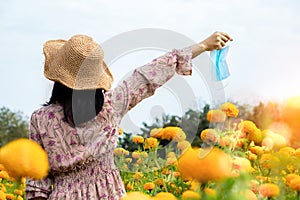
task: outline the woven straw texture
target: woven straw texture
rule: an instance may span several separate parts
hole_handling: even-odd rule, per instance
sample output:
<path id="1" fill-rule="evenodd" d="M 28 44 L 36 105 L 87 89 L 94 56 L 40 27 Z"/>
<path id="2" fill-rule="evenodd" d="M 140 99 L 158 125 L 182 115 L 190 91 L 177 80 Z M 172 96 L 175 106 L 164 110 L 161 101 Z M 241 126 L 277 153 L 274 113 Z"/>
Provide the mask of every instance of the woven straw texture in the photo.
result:
<path id="1" fill-rule="evenodd" d="M 95 89 L 101 88 L 108 91 L 111 87 L 113 81 L 113 77 L 106 64 L 103 60 L 104 53 L 100 45 L 95 42 L 92 38 L 84 35 L 76 35 L 67 40 L 51 40 L 47 41 L 44 45 L 43 51 L 45 56 L 44 73 L 45 77 L 50 80 L 59 82 L 70 88 L 78 90 Z"/>

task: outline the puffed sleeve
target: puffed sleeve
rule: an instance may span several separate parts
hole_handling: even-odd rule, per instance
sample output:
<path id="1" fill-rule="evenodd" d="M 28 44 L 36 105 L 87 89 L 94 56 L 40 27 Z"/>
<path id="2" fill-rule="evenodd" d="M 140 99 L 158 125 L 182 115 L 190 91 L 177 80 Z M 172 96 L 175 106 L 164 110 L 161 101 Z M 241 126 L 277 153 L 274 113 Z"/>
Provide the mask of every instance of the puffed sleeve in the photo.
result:
<path id="1" fill-rule="evenodd" d="M 37 197 L 45 197 L 47 200 L 52 190 L 52 187 L 53 181 L 50 175 L 44 179 L 39 180 L 27 179 L 26 182 L 26 190 L 25 188 L 26 194 L 26 199 L 31 199 Z M 44 148 L 40 133 L 39 133 L 37 121 L 35 114 L 33 113 L 31 117 L 30 124 L 30 139 L 33 140 L 38 143 Z"/>
<path id="2" fill-rule="evenodd" d="M 117 112 L 122 116 L 142 100 L 147 97 L 152 96 L 157 88 L 161 86 L 169 80 L 176 73 L 182 75 L 191 75 L 192 71 L 192 51 L 191 47 L 178 50 L 175 49 L 169 52 L 162 56 L 155 59 L 151 62 L 134 70 L 132 74 L 121 83 L 112 91 L 111 95 L 112 105 Z"/>

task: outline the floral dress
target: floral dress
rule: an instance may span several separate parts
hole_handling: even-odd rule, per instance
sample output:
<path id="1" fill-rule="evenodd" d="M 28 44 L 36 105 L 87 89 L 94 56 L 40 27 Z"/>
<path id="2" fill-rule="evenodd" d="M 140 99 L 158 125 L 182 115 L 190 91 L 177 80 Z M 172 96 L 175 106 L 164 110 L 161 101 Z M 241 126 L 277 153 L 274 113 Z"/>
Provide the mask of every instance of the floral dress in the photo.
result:
<path id="1" fill-rule="evenodd" d="M 26 191 L 27 199 L 37 197 L 41 197 L 58 200 L 68 200 L 83 199 L 94 200 L 98 199 L 107 200 L 118 200 L 126 194 L 119 172 L 114 163 L 114 150 L 118 137 L 119 126 L 122 118 L 129 110 L 142 100 L 154 94 L 155 89 L 161 86 L 173 76 L 176 72 L 182 75 L 191 75 L 192 67 L 191 61 L 192 57 L 192 51 L 190 47 L 179 50 L 174 50 L 133 71 L 132 75 L 126 79 L 114 89 L 105 93 L 103 108 L 95 118 L 74 128 L 69 125 L 64 118 L 64 114 L 62 106 L 55 104 L 43 107 L 33 112 L 31 117 L 30 132 L 30 138 L 40 144 L 47 151 L 50 166 L 50 170 L 47 178 L 40 180 L 27 179 Z"/>

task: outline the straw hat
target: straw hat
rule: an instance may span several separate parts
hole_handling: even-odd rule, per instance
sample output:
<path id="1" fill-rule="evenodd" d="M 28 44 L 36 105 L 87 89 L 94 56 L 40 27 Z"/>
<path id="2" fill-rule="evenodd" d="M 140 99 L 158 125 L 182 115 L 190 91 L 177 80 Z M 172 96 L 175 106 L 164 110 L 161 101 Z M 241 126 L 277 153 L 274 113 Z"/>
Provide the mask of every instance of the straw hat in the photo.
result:
<path id="1" fill-rule="evenodd" d="M 104 61 L 103 62 L 104 53 L 100 45 L 95 42 L 92 38 L 84 35 L 75 35 L 67 41 L 63 40 L 51 40 L 47 41 L 44 45 L 43 51 L 45 56 L 44 73 L 46 78 L 53 81 L 57 81 L 70 88 L 79 90 L 90 89 L 96 89 L 101 88 L 106 90 L 110 89 L 113 81 L 113 77 Z"/>

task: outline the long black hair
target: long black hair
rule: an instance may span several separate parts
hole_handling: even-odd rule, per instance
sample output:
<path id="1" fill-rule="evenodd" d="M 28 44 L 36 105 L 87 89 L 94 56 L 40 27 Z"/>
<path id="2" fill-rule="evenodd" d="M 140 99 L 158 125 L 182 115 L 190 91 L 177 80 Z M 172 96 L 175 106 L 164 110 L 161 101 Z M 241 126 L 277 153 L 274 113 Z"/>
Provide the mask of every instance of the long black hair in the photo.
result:
<path id="1" fill-rule="evenodd" d="M 63 107 L 65 120 L 72 126 L 75 126 L 88 121 L 95 117 L 101 110 L 103 106 L 104 100 L 104 89 L 84 90 L 75 90 L 67 87 L 59 82 L 55 82 L 52 90 L 52 94 L 50 100 L 43 105 L 47 106 L 51 104 L 59 104 Z"/>

